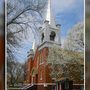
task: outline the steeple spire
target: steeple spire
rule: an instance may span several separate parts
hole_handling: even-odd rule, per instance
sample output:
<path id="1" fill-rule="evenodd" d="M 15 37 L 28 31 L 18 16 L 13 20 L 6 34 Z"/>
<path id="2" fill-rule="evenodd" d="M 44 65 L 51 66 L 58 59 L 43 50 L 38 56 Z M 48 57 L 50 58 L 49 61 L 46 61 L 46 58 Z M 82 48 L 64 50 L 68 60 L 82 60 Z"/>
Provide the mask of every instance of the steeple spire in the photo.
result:
<path id="1" fill-rule="evenodd" d="M 46 20 L 49 21 L 50 21 L 51 15 L 50 17 L 51 13 L 51 0 L 48 0 L 48 5 L 46 15 Z"/>
<path id="2" fill-rule="evenodd" d="M 50 22 L 48 23 L 53 26 L 56 26 L 55 20 L 52 13 L 51 6 L 51 0 L 48 0 L 48 5 L 46 15 L 46 20 Z"/>

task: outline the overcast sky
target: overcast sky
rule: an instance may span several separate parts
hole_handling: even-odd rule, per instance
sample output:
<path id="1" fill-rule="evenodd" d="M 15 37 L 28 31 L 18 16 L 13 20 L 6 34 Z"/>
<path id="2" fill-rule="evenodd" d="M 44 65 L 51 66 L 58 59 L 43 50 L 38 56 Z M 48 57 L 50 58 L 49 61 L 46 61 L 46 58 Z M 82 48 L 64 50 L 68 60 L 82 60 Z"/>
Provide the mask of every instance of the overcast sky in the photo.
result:
<path id="1" fill-rule="evenodd" d="M 60 24 L 61 24 L 61 32 L 60 34 L 62 44 L 63 42 L 64 41 L 66 37 L 68 32 L 70 29 L 71 28 L 76 24 L 83 21 L 84 17 L 84 0 L 51 0 L 51 5 L 52 3 L 51 8 L 52 6 L 52 12 L 54 16 L 57 23 Z M 34 40 L 34 37 L 32 31 L 30 31 L 30 36 L 28 40 L 22 43 L 23 50 L 21 47 L 18 51 L 19 52 L 18 56 L 16 53 L 17 56 L 17 58 L 20 62 L 24 62 L 27 58 L 27 51 L 31 50 L 29 49 L 32 48 L 32 44 Z"/>

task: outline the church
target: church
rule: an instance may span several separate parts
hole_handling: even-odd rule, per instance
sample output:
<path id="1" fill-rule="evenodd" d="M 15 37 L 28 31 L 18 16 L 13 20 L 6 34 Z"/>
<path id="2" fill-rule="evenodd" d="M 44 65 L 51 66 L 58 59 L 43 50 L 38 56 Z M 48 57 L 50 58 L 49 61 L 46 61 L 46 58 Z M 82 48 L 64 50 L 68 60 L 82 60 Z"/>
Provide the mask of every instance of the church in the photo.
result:
<path id="1" fill-rule="evenodd" d="M 60 34 L 60 26 L 58 23 L 57 25 L 51 11 L 51 4 L 50 0 L 49 0 L 48 5 L 47 14 L 46 19 L 43 24 L 39 29 L 40 37 L 39 44 L 35 51 L 35 54 L 32 48 L 29 53 L 28 58 L 26 65 L 26 82 L 30 84 L 34 84 L 37 85 L 37 90 L 52 90 L 50 89 L 54 84 L 52 78 L 50 76 L 50 71 L 48 67 L 48 65 L 46 61 L 47 61 L 47 58 L 49 50 L 48 49 L 54 45 L 56 45 L 60 47 L 61 47 Z"/>
<path id="2" fill-rule="evenodd" d="M 51 77 L 50 75 L 50 71 L 47 61 L 48 54 L 49 52 L 49 48 L 50 48 L 54 45 L 59 46 L 57 47 L 61 48 L 60 31 L 60 29 L 61 25 L 56 23 L 55 21 L 55 17 L 54 19 L 51 8 L 51 2 L 52 1 L 48 0 L 48 6 L 46 19 L 44 21 L 42 26 L 40 27 L 39 28 L 39 36 L 40 34 L 39 45 L 36 47 L 33 48 L 36 50 L 31 49 L 28 54 L 28 59 L 25 65 L 26 65 L 26 75 L 25 82 L 31 85 L 34 85 L 38 88 L 34 90 L 55 90 L 55 86 L 54 88 L 55 84 L 54 81 Z"/>

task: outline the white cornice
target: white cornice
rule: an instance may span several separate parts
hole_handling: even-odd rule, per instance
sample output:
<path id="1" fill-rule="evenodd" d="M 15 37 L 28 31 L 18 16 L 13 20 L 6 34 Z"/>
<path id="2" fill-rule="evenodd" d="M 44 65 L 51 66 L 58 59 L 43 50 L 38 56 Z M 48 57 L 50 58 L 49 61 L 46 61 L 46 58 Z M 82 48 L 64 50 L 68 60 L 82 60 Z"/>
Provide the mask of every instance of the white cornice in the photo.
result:
<path id="1" fill-rule="evenodd" d="M 42 43 L 38 48 L 38 50 L 40 50 L 46 47 L 48 47 L 48 48 L 53 46 L 54 45 L 58 45 L 56 46 L 61 47 L 61 44 L 56 43 L 51 41 L 47 42 L 49 41 L 46 41 Z"/>

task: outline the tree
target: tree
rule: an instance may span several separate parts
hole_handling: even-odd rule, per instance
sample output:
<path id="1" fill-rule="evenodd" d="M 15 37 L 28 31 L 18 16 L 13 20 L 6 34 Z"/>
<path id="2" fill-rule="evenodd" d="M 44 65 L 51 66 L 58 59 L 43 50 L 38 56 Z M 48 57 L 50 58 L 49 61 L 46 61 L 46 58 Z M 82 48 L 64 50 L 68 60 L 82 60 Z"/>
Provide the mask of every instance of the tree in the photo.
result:
<path id="1" fill-rule="evenodd" d="M 50 74 L 53 80 L 54 79 L 56 81 L 60 79 L 61 78 L 65 78 L 67 77 L 71 79 L 76 83 L 78 83 L 82 81 L 83 81 L 84 69 L 83 71 L 84 65 L 84 57 L 83 53 L 79 52 L 77 52 L 61 49 L 61 48 L 54 45 L 54 46 L 49 49 L 48 57 L 47 59 L 47 63 L 50 65 L 48 65 L 51 71 Z"/>
<path id="2" fill-rule="evenodd" d="M 51 70 L 50 74 L 53 80 L 54 79 L 56 82 L 58 79 L 58 78 L 62 77 L 63 72 L 62 68 L 62 64 L 66 62 L 63 60 L 63 50 L 59 47 L 55 45 L 53 47 L 49 48 L 48 59 L 47 57 L 47 62 L 49 65 L 50 70 Z"/>
<path id="3" fill-rule="evenodd" d="M 38 25 L 41 24 L 43 19 L 42 14 L 44 14 L 45 9 L 47 1 L 48 0 L 8 0 L 7 3 L 7 72 L 8 82 L 9 86 L 10 84 L 14 85 L 14 83 L 17 83 L 23 80 L 24 79 L 23 76 L 23 71 L 24 73 L 23 67 L 24 69 L 23 65 L 18 62 L 17 61 L 15 56 L 15 52 L 16 54 L 18 49 L 21 45 L 21 42 L 26 39 L 28 38 L 29 32 L 31 29 L 34 34 L 36 40 L 37 37 L 38 39 Z"/>
<path id="4" fill-rule="evenodd" d="M 84 51 L 84 24 L 83 23 L 79 23 L 75 25 L 69 32 L 67 38 L 64 43 L 64 48 L 68 50 L 77 51 Z"/>
<path id="5" fill-rule="evenodd" d="M 64 71 L 64 77 L 66 77 L 70 79 L 71 81 L 72 79 L 75 84 L 77 83 L 78 84 L 84 83 L 84 65 L 79 62 L 75 60 L 71 60 L 69 61 L 65 64 L 64 65 L 63 67 Z"/>
<path id="6" fill-rule="evenodd" d="M 36 39 L 38 36 L 37 37 L 38 33 L 38 27 L 37 29 L 38 23 L 41 23 L 42 21 L 42 14 L 44 11 L 46 5 L 46 1 L 44 0 L 8 0 L 7 3 L 7 49 L 8 53 L 7 51 L 8 55 L 9 53 L 13 55 L 14 55 L 15 51 L 13 50 L 16 49 L 19 45 L 20 47 L 20 43 L 24 38 L 28 37 L 29 30 L 32 30 L 35 36 Z M 37 32 L 37 36 L 36 34 Z"/>
<path id="7" fill-rule="evenodd" d="M 7 62 L 8 66 L 7 69 L 8 71 L 7 76 L 7 80 L 8 86 L 12 85 L 13 87 L 16 83 L 17 84 L 22 82 L 23 84 L 24 78 L 24 66 L 23 68 L 24 65 L 14 60 L 9 60 L 8 64 Z"/>

